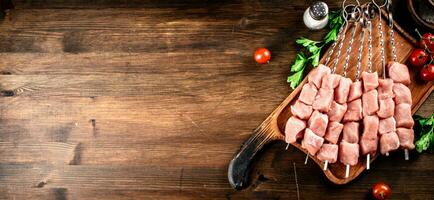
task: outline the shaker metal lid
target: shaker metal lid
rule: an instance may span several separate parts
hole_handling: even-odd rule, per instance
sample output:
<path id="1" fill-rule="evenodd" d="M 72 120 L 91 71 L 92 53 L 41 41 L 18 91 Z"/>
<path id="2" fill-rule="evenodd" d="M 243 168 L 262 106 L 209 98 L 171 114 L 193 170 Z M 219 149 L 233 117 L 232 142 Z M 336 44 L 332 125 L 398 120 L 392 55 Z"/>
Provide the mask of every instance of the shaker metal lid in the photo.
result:
<path id="1" fill-rule="evenodd" d="M 320 1 L 316 1 L 309 9 L 309 13 L 312 18 L 316 20 L 320 20 L 326 18 L 328 14 L 328 7 L 326 3 Z"/>

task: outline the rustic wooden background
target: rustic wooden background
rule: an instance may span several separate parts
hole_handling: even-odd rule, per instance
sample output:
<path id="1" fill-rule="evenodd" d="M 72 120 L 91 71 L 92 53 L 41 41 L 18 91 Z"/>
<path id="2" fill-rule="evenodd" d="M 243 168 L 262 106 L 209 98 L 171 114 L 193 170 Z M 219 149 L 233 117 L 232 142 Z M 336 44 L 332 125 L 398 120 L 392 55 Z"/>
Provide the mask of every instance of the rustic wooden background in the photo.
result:
<path id="1" fill-rule="evenodd" d="M 299 183 L 300 199 L 369 199 L 368 190 L 373 183 L 382 180 L 390 184 L 393 190 L 393 199 L 432 199 L 434 195 L 434 160 L 432 155 L 411 153 L 411 161 L 405 162 L 402 152 L 379 158 L 370 169 L 349 185 L 339 186 L 331 184 L 313 162 L 303 165 L 305 155 L 294 148 L 284 151 L 285 144 L 280 142 L 269 145 L 254 164 L 251 186 L 242 191 L 230 189 L 227 179 L 227 166 L 242 142 L 248 138 L 251 131 L 291 92 L 285 81 L 297 50 L 294 40 L 301 35 L 319 39 L 325 31 L 308 31 L 301 22 L 302 14 L 309 1 L 212 1 L 192 0 L 184 2 L 169 0 L 158 1 L 144 0 L 14 0 L 15 9 L 8 11 L 0 26 L 0 199 L 250 199 L 297 199 L 295 178 Z M 268 47 L 273 53 L 271 64 L 256 65 L 251 56 L 256 47 Z M 417 114 L 428 116 L 433 112 L 434 98 L 432 94 Z M 336 8 L 341 2 L 329 0 L 330 7 Z M 293 174 L 295 162 L 297 175 Z"/>

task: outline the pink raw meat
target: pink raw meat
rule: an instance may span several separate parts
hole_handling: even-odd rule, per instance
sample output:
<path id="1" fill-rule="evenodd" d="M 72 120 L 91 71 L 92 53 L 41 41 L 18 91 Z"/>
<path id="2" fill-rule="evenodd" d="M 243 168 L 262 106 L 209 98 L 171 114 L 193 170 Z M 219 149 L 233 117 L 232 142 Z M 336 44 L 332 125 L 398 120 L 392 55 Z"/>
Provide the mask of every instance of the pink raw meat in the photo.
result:
<path id="1" fill-rule="evenodd" d="M 377 136 L 379 128 L 379 118 L 375 115 L 371 115 L 373 116 L 365 116 L 363 120 L 363 136 L 365 136 L 365 138 L 377 138 Z"/>
<path id="2" fill-rule="evenodd" d="M 411 114 L 411 105 L 407 104 L 397 104 L 395 108 L 395 113 L 394 117 L 396 121 L 396 125 L 397 127 L 412 128 L 414 124 L 414 121 Z"/>
<path id="3" fill-rule="evenodd" d="M 322 161 L 327 161 L 330 163 L 334 163 L 337 161 L 338 151 L 338 145 L 334 144 L 323 144 L 317 155 L 317 158 Z"/>
<path id="4" fill-rule="evenodd" d="M 329 75 L 325 75 L 322 80 L 321 88 L 324 88 L 333 89 L 337 87 L 339 83 L 342 76 L 337 74 L 327 74 Z"/>
<path id="5" fill-rule="evenodd" d="M 378 91 L 379 99 L 384 99 L 393 98 L 394 96 L 393 91 L 392 89 L 394 84 L 392 79 L 386 78 L 388 79 L 379 79 L 379 84 Z"/>
<path id="6" fill-rule="evenodd" d="M 362 155 L 368 155 L 366 154 L 374 155 L 376 154 L 378 143 L 378 137 L 371 138 L 365 137 L 363 134 L 360 140 L 360 149 L 362 153 Z"/>
<path id="7" fill-rule="evenodd" d="M 360 121 L 358 120 L 362 119 L 362 101 L 361 99 L 357 99 L 350 102 L 347 105 L 347 110 L 344 116 L 343 120 L 344 122 L 353 121 Z"/>
<path id="8" fill-rule="evenodd" d="M 314 84 L 312 83 L 308 83 L 304 85 L 300 93 L 299 98 L 300 101 L 308 105 L 312 105 L 312 104 L 314 101 L 317 94 L 318 90 Z"/>
<path id="9" fill-rule="evenodd" d="M 396 83 L 402 83 L 406 85 L 410 84 L 411 81 L 408 69 L 406 65 L 396 62 L 389 62 L 387 65 L 388 70 L 388 74 L 391 79 Z"/>
<path id="10" fill-rule="evenodd" d="M 320 88 L 322 80 L 322 78 L 326 75 L 331 73 L 331 69 L 328 67 L 322 64 L 318 64 L 320 65 L 314 69 L 309 73 L 308 77 L 308 81 L 309 83 L 313 83 L 317 88 Z"/>
<path id="11" fill-rule="evenodd" d="M 378 110 L 379 109 L 378 100 L 378 94 L 377 90 L 370 90 L 369 92 L 365 92 L 362 96 L 362 100 L 363 114 L 364 116 L 371 115 L 375 114 Z"/>
<path id="12" fill-rule="evenodd" d="M 291 106 L 291 113 L 297 117 L 304 120 L 308 120 L 309 119 L 312 112 L 312 106 L 304 104 L 304 103 L 298 100 L 297 100 L 294 105 Z"/>
<path id="13" fill-rule="evenodd" d="M 396 131 L 399 138 L 400 145 L 402 148 L 409 149 L 413 149 L 415 148 L 414 141 L 414 131 L 413 129 L 401 128 L 397 128 L 397 131 Z"/>
<path id="14" fill-rule="evenodd" d="M 404 103 L 412 105 L 412 98 L 410 89 L 406 86 L 402 84 L 398 83 L 395 83 L 393 86 L 393 90 L 395 97 L 394 96 L 395 104 L 400 104 Z"/>
<path id="15" fill-rule="evenodd" d="M 344 125 L 343 132 L 343 136 L 342 140 L 351 143 L 358 143 L 359 141 L 359 128 L 360 124 L 357 122 L 346 122 Z"/>
<path id="16" fill-rule="evenodd" d="M 322 112 L 327 113 L 330 109 L 331 105 L 333 101 L 333 95 L 334 89 L 320 88 L 318 93 L 312 106 L 313 106 L 313 109 L 318 110 Z"/>
<path id="17" fill-rule="evenodd" d="M 341 133 L 343 129 L 344 125 L 338 122 L 330 122 L 328 125 L 327 131 L 324 137 L 328 142 L 335 144 L 337 144 L 338 141 Z"/>
<path id="18" fill-rule="evenodd" d="M 296 142 L 297 139 L 302 137 L 303 135 L 303 131 L 306 127 L 306 122 L 297 118 L 298 117 L 292 116 L 291 116 L 288 120 L 285 127 L 285 141 L 288 143 L 292 143 Z"/>
<path id="19" fill-rule="evenodd" d="M 346 165 L 348 164 L 349 165 L 353 166 L 357 164 L 358 163 L 359 153 L 359 145 L 356 143 L 350 143 L 343 141 L 342 141 L 339 146 L 339 158 L 340 162 Z"/>
<path id="20" fill-rule="evenodd" d="M 369 91 L 377 88 L 379 84 L 378 80 L 378 76 L 377 72 L 362 72 L 362 76 L 361 76 L 363 81 L 364 91 L 367 92 Z"/>
<path id="21" fill-rule="evenodd" d="M 343 104 L 347 102 L 350 89 L 352 82 L 353 81 L 349 78 L 342 77 L 340 80 L 339 84 L 335 90 L 334 95 L 334 97 L 335 101 L 341 104 Z"/>
<path id="22" fill-rule="evenodd" d="M 352 101 L 361 97 L 363 92 L 362 91 L 362 81 L 356 81 L 352 83 L 350 87 L 350 90 L 348 98 L 348 102 Z"/>
<path id="23" fill-rule="evenodd" d="M 391 132 L 395 132 L 396 130 L 396 122 L 394 118 L 392 117 L 388 117 L 390 118 L 381 119 L 379 122 L 379 131 L 378 131 L 380 135 L 385 134 Z"/>
<path id="24" fill-rule="evenodd" d="M 384 99 L 379 99 L 379 110 L 377 111 L 377 115 L 381 118 L 386 118 L 390 117 L 394 115 L 395 103 L 392 98 L 386 98 Z"/>
<path id="25" fill-rule="evenodd" d="M 302 148 L 306 149 L 311 155 L 315 155 L 316 153 L 321 147 L 324 141 L 324 139 L 323 138 L 318 136 L 314 133 L 308 127 L 305 131 L 304 137 L 301 144 L 302 144 Z"/>
<path id="26" fill-rule="evenodd" d="M 342 119 L 347 109 L 347 105 L 346 103 L 342 104 L 342 105 L 334 101 L 333 101 L 330 109 L 328 113 L 329 121 L 333 121 L 340 122 Z"/>
<path id="27" fill-rule="evenodd" d="M 316 134 L 321 137 L 323 137 L 325 134 L 327 128 L 328 122 L 328 117 L 326 114 L 322 114 L 322 113 L 316 110 L 315 110 L 308 121 L 308 127 Z"/>
<path id="28" fill-rule="evenodd" d="M 398 149 L 400 144 L 399 139 L 396 133 L 394 132 L 389 132 L 391 133 L 384 134 L 380 136 L 380 151 L 383 155 L 391 151 Z"/>

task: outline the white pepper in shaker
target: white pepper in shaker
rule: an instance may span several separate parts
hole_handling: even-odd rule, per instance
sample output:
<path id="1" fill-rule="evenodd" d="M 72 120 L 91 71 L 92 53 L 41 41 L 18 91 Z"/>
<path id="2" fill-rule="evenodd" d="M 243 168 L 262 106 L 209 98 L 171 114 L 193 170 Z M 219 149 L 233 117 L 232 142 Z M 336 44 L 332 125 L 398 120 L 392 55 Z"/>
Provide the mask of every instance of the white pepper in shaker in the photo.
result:
<path id="1" fill-rule="evenodd" d="M 313 5 L 306 9 L 303 16 L 303 20 L 305 24 L 309 29 L 314 30 L 318 30 L 324 28 L 328 23 L 328 7 L 326 3 L 320 1 L 316 1 Z"/>

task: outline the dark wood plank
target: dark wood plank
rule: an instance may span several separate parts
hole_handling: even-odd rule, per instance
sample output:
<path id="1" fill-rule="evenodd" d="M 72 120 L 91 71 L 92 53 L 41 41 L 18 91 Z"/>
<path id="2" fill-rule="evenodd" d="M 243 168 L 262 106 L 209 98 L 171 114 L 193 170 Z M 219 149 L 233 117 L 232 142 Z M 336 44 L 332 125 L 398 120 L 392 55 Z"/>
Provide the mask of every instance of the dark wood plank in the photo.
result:
<path id="1" fill-rule="evenodd" d="M 428 154 L 418 155 L 413 152 L 411 162 L 404 162 L 400 153 L 376 160 L 371 171 L 364 173 L 350 185 L 336 186 L 328 182 L 314 163 L 303 165 L 304 155 L 293 148 L 283 152 L 284 144 L 279 142 L 268 146 L 255 163 L 251 187 L 243 191 L 233 191 L 227 181 L 227 164 L 241 144 L 255 127 L 291 92 L 285 80 L 298 47 L 293 43 L 297 36 L 308 36 L 319 40 L 325 31 L 308 31 L 300 21 L 306 1 L 173 1 L 101 0 L 95 1 L 73 0 L 14 0 L 15 9 L 7 11 L 7 15 L 0 22 L 0 174 L 0 199 L 246 199 L 296 199 L 297 194 L 293 164 L 295 161 L 301 199 L 323 199 L 325 194 L 334 199 L 365 199 L 370 185 L 379 180 L 384 180 L 393 187 L 393 199 L 430 199 L 433 195 L 433 158 Z M 272 63 L 261 66 L 254 64 L 251 53 L 259 46 L 266 46 L 273 51 Z M 434 98 L 432 94 L 417 113 L 425 116 L 433 112 Z M 326 1 L 335 9 L 341 2 Z"/>

